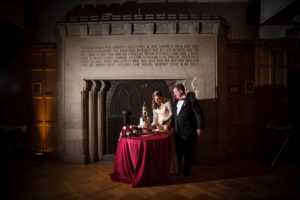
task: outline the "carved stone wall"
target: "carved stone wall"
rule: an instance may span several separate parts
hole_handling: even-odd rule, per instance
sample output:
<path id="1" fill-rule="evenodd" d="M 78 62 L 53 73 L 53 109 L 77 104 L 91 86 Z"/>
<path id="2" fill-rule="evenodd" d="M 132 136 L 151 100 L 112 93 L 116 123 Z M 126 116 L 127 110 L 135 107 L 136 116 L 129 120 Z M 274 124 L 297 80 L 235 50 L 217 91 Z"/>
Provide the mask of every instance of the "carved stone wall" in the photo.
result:
<path id="1" fill-rule="evenodd" d="M 115 15 L 111 16 L 64 18 L 58 24 L 56 28 L 59 55 L 58 72 L 58 115 L 60 115 L 58 125 L 58 133 L 63 143 L 61 155 L 66 162 L 78 162 L 83 163 L 93 158 L 90 151 L 86 150 L 83 144 L 88 134 L 84 132 L 85 120 L 88 115 L 83 115 L 82 106 L 82 94 L 89 95 L 82 92 L 81 80 L 138 80 L 142 79 L 183 80 L 188 90 L 194 90 L 198 99 L 212 99 L 217 98 L 218 68 L 218 51 L 219 40 L 224 40 L 226 35 L 226 27 L 222 18 L 213 16 L 187 15 Z"/>

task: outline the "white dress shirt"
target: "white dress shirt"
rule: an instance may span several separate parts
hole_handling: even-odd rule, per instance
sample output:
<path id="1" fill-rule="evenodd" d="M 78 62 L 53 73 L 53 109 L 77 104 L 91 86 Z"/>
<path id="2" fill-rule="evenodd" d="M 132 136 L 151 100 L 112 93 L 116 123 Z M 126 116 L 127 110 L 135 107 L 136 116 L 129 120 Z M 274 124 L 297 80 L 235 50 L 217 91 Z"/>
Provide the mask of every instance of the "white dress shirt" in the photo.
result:
<path id="1" fill-rule="evenodd" d="M 177 105 L 177 115 L 178 115 L 183 105 L 184 101 L 185 100 L 178 100 L 176 107 Z"/>

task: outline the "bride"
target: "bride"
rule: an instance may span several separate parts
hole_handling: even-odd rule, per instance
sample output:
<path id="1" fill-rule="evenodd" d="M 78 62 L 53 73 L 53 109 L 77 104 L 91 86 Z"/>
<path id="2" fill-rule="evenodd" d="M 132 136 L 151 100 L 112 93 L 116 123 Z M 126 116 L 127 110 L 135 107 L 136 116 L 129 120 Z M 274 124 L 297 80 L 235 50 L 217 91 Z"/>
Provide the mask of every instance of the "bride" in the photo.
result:
<path id="1" fill-rule="evenodd" d="M 172 143 L 171 144 L 171 166 L 170 173 L 173 174 L 178 174 L 177 158 L 176 153 L 174 138 L 174 134 L 171 128 L 170 124 L 173 113 L 172 112 L 171 101 L 167 98 L 162 96 L 161 91 L 157 90 L 153 92 L 152 97 L 152 101 L 153 121 L 151 125 L 157 129 L 155 130 L 166 132 L 170 134 Z"/>

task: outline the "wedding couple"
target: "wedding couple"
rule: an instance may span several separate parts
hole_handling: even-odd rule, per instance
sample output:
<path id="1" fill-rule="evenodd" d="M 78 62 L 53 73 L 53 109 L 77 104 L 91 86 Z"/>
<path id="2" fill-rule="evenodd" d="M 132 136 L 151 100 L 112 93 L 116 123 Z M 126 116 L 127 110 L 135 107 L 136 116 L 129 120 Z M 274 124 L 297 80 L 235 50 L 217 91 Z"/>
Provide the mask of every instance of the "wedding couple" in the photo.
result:
<path id="1" fill-rule="evenodd" d="M 194 93 L 190 92 L 186 93 L 183 84 L 177 84 L 173 90 L 174 95 L 176 99 L 173 105 L 171 105 L 171 101 L 165 97 L 164 98 L 159 90 L 157 90 L 153 93 L 152 98 L 153 119 L 152 126 L 156 126 L 158 130 L 167 132 L 171 135 L 172 141 L 171 168 L 170 170 L 171 174 L 181 174 L 184 176 L 188 176 L 192 165 L 193 143 L 196 133 L 199 137 L 204 127 L 203 124 L 203 116 L 201 108 L 198 101 L 195 97 Z M 182 159 L 183 161 L 183 169 L 182 166 Z"/>

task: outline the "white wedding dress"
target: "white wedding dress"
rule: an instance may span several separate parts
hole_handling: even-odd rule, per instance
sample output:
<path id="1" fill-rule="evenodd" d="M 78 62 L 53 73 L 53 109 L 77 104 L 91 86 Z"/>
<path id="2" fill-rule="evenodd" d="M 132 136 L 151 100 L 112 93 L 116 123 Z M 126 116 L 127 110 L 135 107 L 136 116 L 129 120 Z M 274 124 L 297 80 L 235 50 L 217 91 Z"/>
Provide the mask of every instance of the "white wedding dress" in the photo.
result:
<path id="1" fill-rule="evenodd" d="M 164 102 L 166 103 L 161 104 L 159 108 L 153 110 L 153 123 L 151 124 L 158 125 L 164 125 L 163 123 L 169 124 L 168 121 L 170 121 L 170 120 L 172 116 L 172 112 L 171 105 L 170 101 Z"/>
<path id="2" fill-rule="evenodd" d="M 153 125 L 157 126 L 159 131 L 163 131 L 168 133 L 169 135 L 170 133 L 171 141 L 171 158 L 170 173 L 173 174 L 178 174 L 178 167 L 176 151 L 174 137 L 174 133 L 170 128 L 170 121 L 173 113 L 172 112 L 171 104 L 170 101 L 168 101 L 166 102 L 161 104 L 159 108 L 153 109 L 153 121 L 152 125 Z"/>

